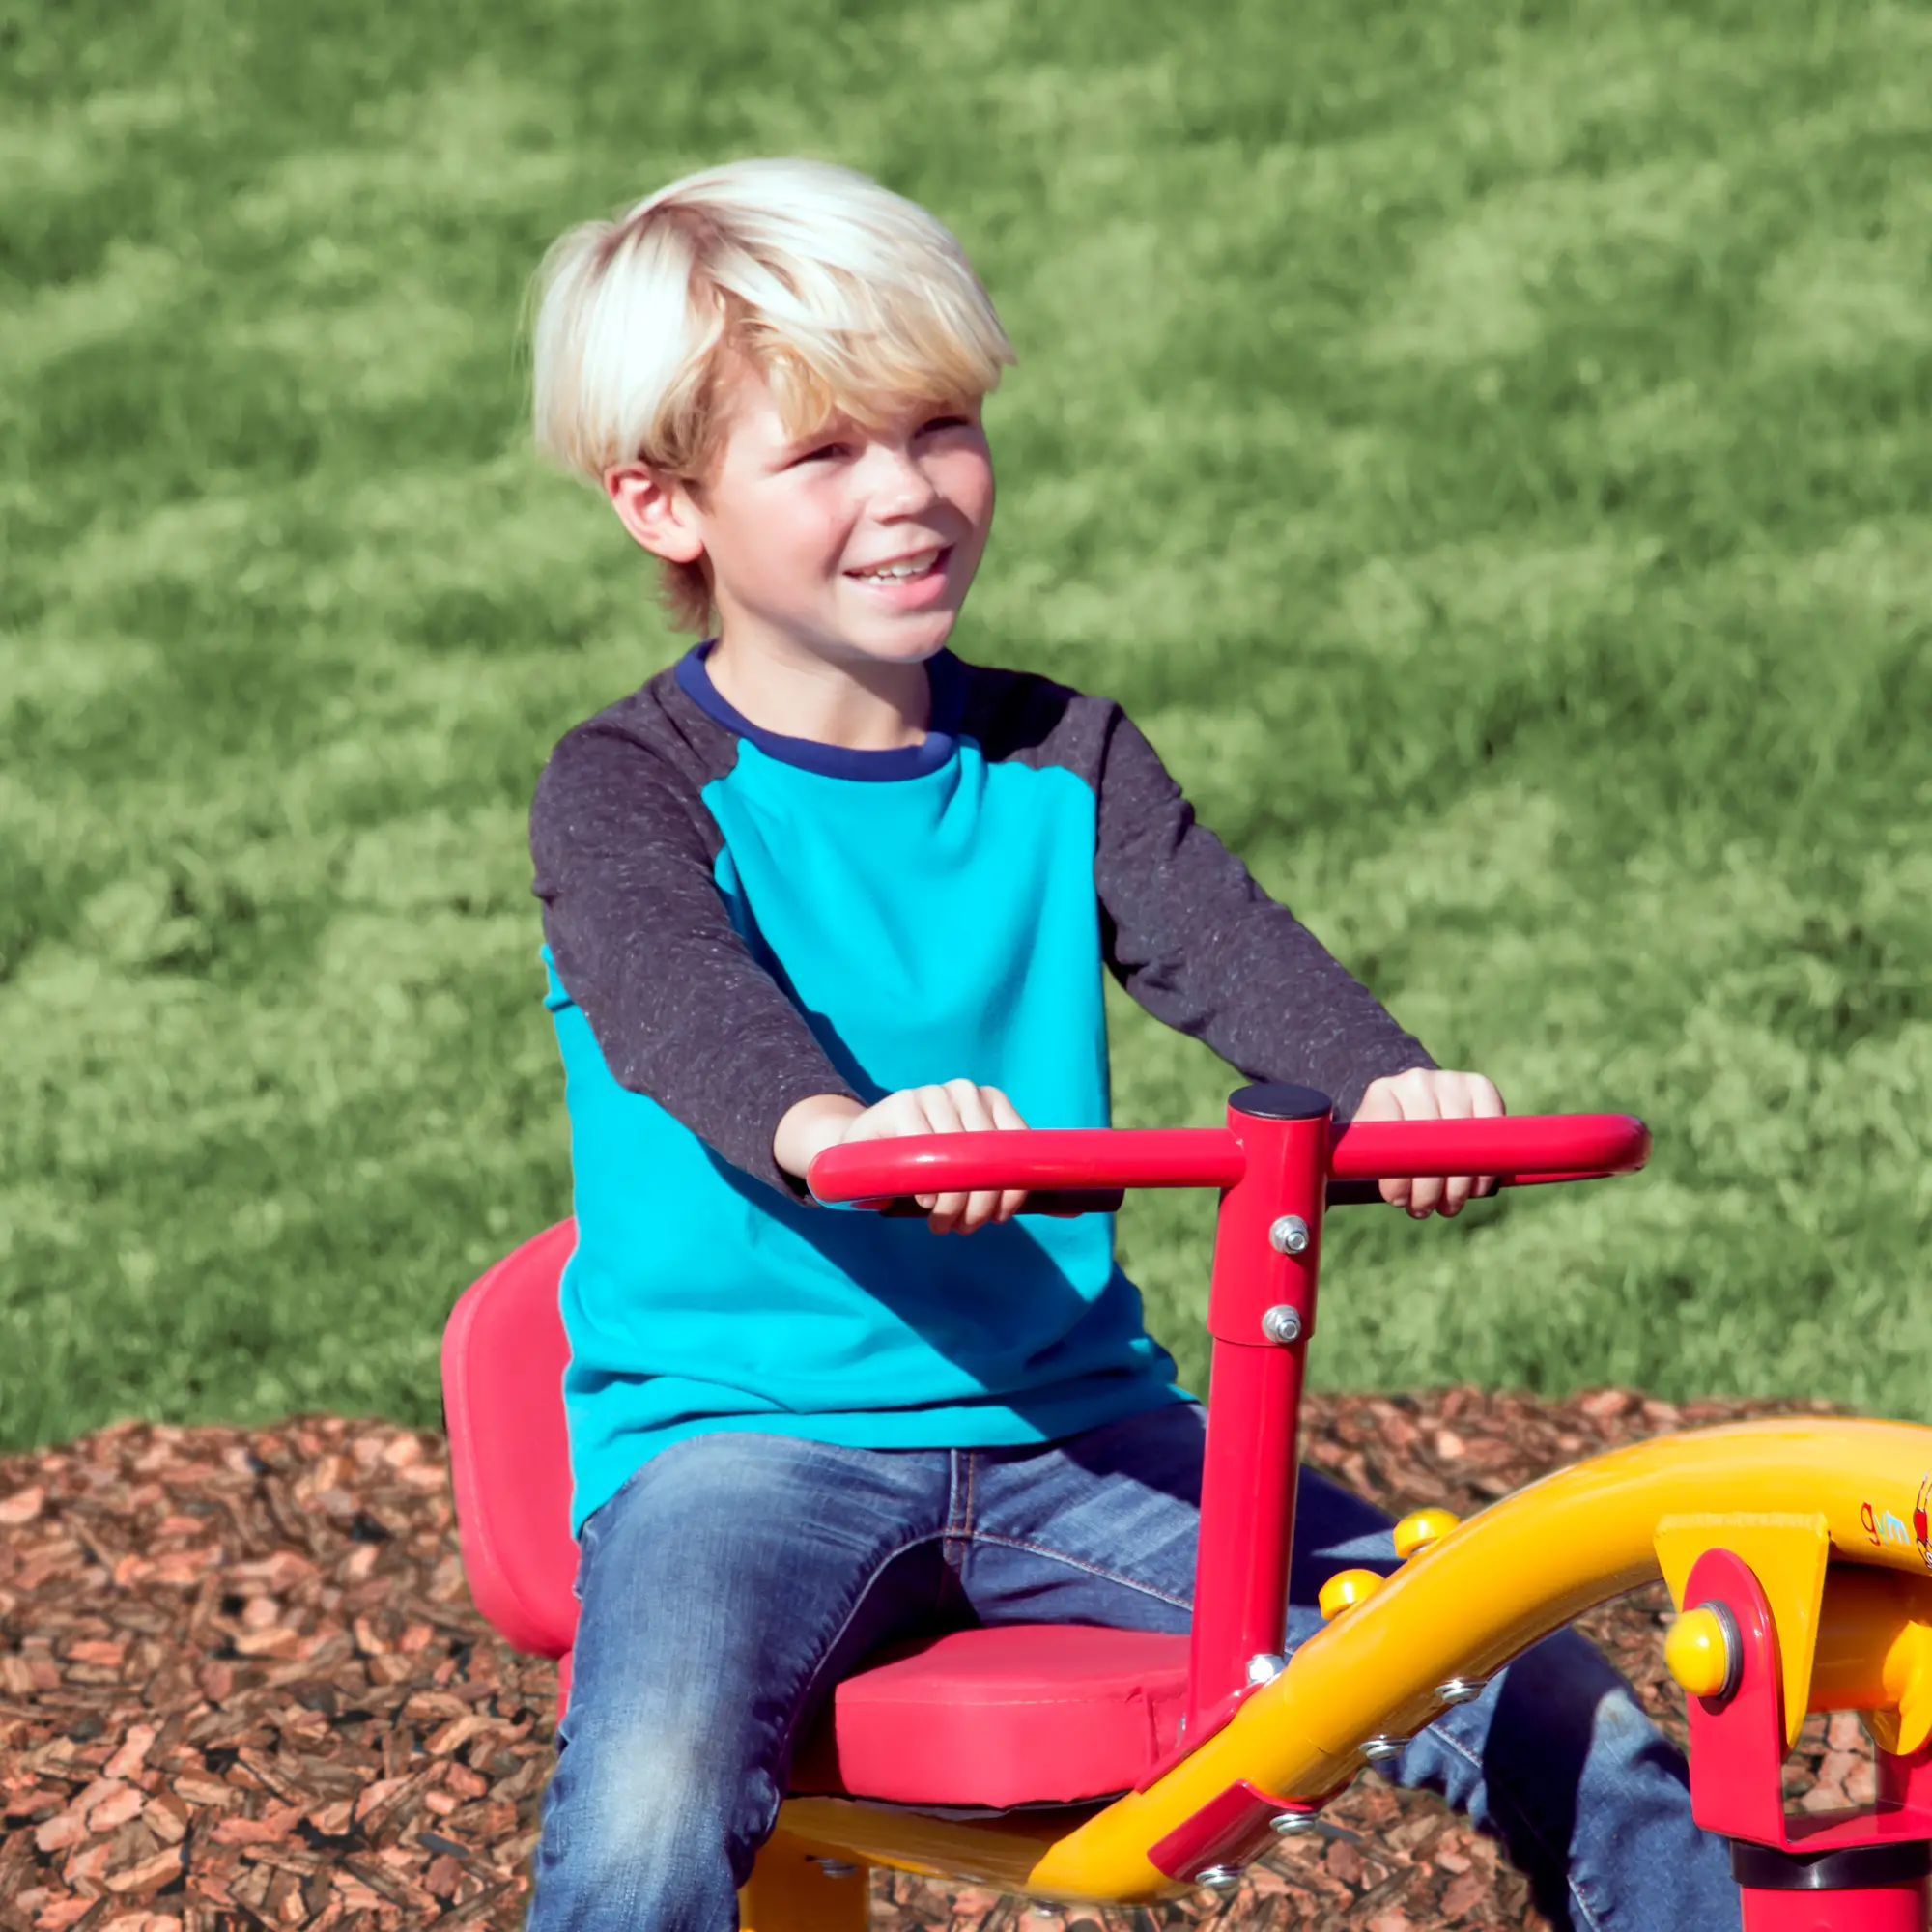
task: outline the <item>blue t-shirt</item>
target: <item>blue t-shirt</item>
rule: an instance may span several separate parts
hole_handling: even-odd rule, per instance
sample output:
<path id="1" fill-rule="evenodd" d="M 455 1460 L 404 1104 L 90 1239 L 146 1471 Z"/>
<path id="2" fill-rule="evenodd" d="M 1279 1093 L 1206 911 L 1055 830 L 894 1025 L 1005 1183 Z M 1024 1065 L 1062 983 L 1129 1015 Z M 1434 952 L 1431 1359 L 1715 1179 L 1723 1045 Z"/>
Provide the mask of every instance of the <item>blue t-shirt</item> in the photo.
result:
<path id="1" fill-rule="evenodd" d="M 562 744 L 540 789 L 532 835 L 547 915 L 549 995 L 566 1072 L 579 1242 L 561 1283 L 571 1359 L 564 1385 L 579 1524 L 656 1451 L 705 1430 L 753 1430 L 881 1450 L 1054 1440 L 1179 1399 L 1172 1358 L 1145 1332 L 1139 1294 L 1114 1260 L 1113 1216 L 1026 1217 L 963 1237 L 935 1236 L 923 1220 L 815 1207 L 772 1164 L 771 1131 L 797 1098 L 843 1091 L 868 1103 L 901 1088 L 963 1077 L 1004 1090 L 1032 1126 L 1096 1127 L 1110 1118 L 1101 972 L 1110 963 L 1148 1003 L 1196 1007 L 1212 977 L 1122 954 L 1132 889 L 1111 874 L 1177 866 L 1208 893 L 1236 945 L 1266 945 L 1357 1024 L 1351 1085 L 1427 1058 L 1188 815 L 1103 837 L 1100 783 L 1130 724 L 1056 687 L 934 660 L 932 727 L 919 747 L 861 753 L 762 732 L 724 704 L 705 674 L 702 649 Z M 1309 1077 L 1309 1060 L 1253 1055 L 1255 1077 Z M 1156 762 L 1122 787 L 1177 794 Z"/>

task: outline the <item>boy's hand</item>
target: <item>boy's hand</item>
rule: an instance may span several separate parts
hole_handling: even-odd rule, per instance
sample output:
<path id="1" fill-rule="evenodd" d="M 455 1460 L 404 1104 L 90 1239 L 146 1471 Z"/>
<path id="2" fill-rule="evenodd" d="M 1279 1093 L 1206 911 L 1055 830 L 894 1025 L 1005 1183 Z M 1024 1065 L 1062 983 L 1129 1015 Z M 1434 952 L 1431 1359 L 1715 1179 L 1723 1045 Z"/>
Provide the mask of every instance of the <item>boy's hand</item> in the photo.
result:
<path id="1" fill-rule="evenodd" d="M 1495 1086 L 1486 1077 L 1473 1073 L 1416 1068 L 1371 1082 L 1352 1119 L 1361 1121 L 1493 1118 L 1505 1115 L 1507 1109 Z M 1385 1202 L 1406 1207 L 1411 1217 L 1424 1218 L 1434 1210 L 1453 1218 L 1471 1195 L 1487 1195 L 1494 1191 L 1494 1176 L 1382 1179 L 1378 1186 Z"/>
<path id="2" fill-rule="evenodd" d="M 774 1137 L 774 1153 L 779 1167 L 803 1179 L 818 1151 L 845 1142 L 938 1133 L 1023 1128 L 1026 1124 L 1006 1095 L 999 1090 L 960 1078 L 944 1084 L 899 1090 L 868 1108 L 843 1096 L 820 1095 L 799 1102 L 785 1114 Z M 1009 1190 L 917 1196 L 934 1232 L 970 1234 L 989 1221 L 1006 1222 L 1018 1212 L 1027 1193 Z"/>

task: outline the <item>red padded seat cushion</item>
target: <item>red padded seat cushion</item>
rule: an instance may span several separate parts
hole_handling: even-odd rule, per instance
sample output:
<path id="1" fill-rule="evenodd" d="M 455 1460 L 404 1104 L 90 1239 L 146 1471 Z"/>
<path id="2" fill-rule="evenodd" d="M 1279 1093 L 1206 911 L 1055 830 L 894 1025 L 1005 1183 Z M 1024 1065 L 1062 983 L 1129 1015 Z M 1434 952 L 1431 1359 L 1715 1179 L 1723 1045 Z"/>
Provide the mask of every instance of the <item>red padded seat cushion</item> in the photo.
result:
<path id="1" fill-rule="evenodd" d="M 1039 1625 L 961 1631 L 886 1654 L 836 1687 L 830 1714 L 793 1766 L 792 1789 L 921 1804 L 999 1807 L 1087 1800 L 1132 1789 L 1169 1749 L 1185 1704 L 1188 1637 L 1079 1626 Z"/>

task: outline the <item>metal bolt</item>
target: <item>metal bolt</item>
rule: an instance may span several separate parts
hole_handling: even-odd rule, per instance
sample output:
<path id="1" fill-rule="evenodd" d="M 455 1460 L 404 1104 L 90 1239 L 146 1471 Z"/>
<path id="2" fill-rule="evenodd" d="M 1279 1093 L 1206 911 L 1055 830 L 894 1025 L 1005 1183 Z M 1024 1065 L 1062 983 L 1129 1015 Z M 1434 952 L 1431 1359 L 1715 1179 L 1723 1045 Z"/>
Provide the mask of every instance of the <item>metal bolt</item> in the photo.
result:
<path id="1" fill-rule="evenodd" d="M 1400 1756 L 1409 1741 L 1408 1739 L 1384 1735 L 1367 1739 L 1360 1747 L 1363 1756 L 1371 1763 L 1379 1764 Z"/>
<path id="2" fill-rule="evenodd" d="M 1202 1869 L 1195 1874 L 1194 1881 L 1197 1885 L 1217 1889 L 1227 1889 L 1238 1885 L 1242 1876 L 1241 1868 L 1231 1864 L 1214 1864 Z"/>
<path id="3" fill-rule="evenodd" d="M 828 1878 L 842 1878 L 854 1876 L 858 1869 L 855 1865 L 834 1858 L 819 1858 L 815 1860 L 822 1875 Z"/>
<path id="4" fill-rule="evenodd" d="M 1473 1701 L 1481 1695 L 1486 1686 L 1486 1680 L 1457 1676 L 1436 1687 L 1436 1696 L 1447 1705 L 1460 1705 Z"/>
<path id="5" fill-rule="evenodd" d="M 1268 1236 L 1271 1245 L 1279 1252 L 1286 1255 L 1297 1255 L 1303 1253 L 1310 1244 L 1310 1231 L 1307 1223 L 1300 1215 L 1289 1214 L 1277 1218 L 1270 1227 Z"/>
<path id="6" fill-rule="evenodd" d="M 1318 1829 L 1318 1813 L 1311 1811 L 1285 1811 L 1274 1816 L 1269 1821 L 1269 1829 L 1276 1834 L 1283 1837 L 1294 1836 Z"/>
<path id="7" fill-rule="evenodd" d="M 1261 1653 L 1253 1656 L 1248 1660 L 1246 1670 L 1247 1682 L 1251 1685 L 1260 1685 L 1267 1683 L 1280 1674 L 1286 1668 L 1286 1659 L 1282 1654 Z"/>
<path id="8" fill-rule="evenodd" d="M 1286 1346 L 1299 1339 L 1302 1329 L 1301 1319 L 1297 1310 L 1290 1304 L 1280 1304 L 1267 1309 L 1262 1319 L 1261 1325 L 1264 1336 L 1270 1341 Z"/>

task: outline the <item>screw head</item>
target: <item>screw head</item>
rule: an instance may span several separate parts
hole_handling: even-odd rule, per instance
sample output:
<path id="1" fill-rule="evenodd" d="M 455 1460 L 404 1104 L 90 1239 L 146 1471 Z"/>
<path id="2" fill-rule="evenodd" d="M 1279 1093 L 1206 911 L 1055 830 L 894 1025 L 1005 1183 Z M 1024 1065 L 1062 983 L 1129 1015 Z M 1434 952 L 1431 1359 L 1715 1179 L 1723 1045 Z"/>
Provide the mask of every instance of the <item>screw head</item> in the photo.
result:
<path id="1" fill-rule="evenodd" d="M 1289 1837 L 1314 1831 L 1318 1825 L 1318 1814 L 1312 1810 L 1300 1811 L 1285 1811 L 1277 1814 L 1268 1820 L 1270 1831 L 1279 1836 Z"/>
<path id="2" fill-rule="evenodd" d="M 1460 1705 L 1473 1701 L 1481 1695 L 1486 1686 L 1486 1680 L 1476 1678 L 1455 1677 L 1436 1687 L 1436 1695 L 1447 1705 Z"/>
<path id="3" fill-rule="evenodd" d="M 1285 1346 L 1299 1340 L 1302 1330 L 1301 1319 L 1297 1310 L 1290 1304 L 1281 1304 L 1270 1308 L 1264 1314 L 1261 1324 L 1264 1335 L 1270 1341 Z"/>
<path id="4" fill-rule="evenodd" d="M 853 1876 L 857 1871 L 857 1867 L 849 1862 L 832 1858 L 819 1858 L 815 1861 L 822 1875 L 828 1878 L 841 1878 Z"/>
<path id="5" fill-rule="evenodd" d="M 1230 1864 L 1215 1864 L 1203 1868 L 1194 1875 L 1194 1884 L 1215 1889 L 1230 1889 L 1239 1884 L 1242 1874 L 1240 1868 Z"/>
<path id="6" fill-rule="evenodd" d="M 1279 1217 L 1270 1225 L 1268 1237 L 1271 1245 L 1279 1252 L 1286 1255 L 1299 1255 L 1307 1249 L 1310 1243 L 1310 1231 L 1307 1223 L 1300 1215 L 1290 1214 Z"/>
<path id="7" fill-rule="evenodd" d="M 1408 1743 L 1408 1739 L 1384 1735 L 1369 1738 L 1360 1747 L 1364 1758 L 1373 1764 L 1384 1763 L 1399 1757 Z"/>
<path id="8" fill-rule="evenodd" d="M 1286 1667 L 1286 1659 L 1282 1654 L 1261 1653 L 1253 1656 L 1247 1661 L 1246 1679 L 1250 1685 L 1262 1685 L 1280 1675 Z"/>

